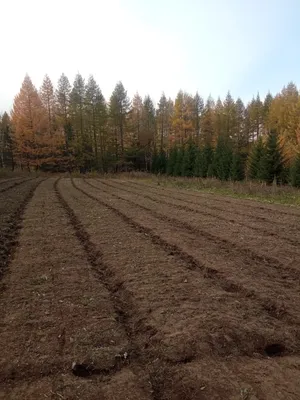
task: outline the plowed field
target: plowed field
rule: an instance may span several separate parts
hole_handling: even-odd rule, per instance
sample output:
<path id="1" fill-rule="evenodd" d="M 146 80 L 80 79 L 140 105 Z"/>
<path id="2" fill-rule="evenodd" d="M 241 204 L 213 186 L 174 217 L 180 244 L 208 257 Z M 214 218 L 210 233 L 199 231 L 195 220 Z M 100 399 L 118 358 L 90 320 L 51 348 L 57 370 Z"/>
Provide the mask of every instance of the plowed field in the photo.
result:
<path id="1" fill-rule="evenodd" d="M 0 181 L 0 399 L 143 400 L 300 400 L 300 209 L 175 189 L 169 189 L 136 180 L 65 178 L 32 179 L 22 178 Z"/>

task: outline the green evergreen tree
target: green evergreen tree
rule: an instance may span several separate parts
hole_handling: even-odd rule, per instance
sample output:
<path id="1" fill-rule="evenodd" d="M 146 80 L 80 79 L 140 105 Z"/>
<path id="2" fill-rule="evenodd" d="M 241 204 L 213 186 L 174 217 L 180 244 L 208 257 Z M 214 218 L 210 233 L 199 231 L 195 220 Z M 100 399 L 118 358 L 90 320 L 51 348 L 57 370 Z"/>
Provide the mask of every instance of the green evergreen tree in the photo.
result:
<path id="1" fill-rule="evenodd" d="M 213 178 L 215 175 L 214 166 L 212 162 L 208 167 L 207 173 L 207 177 L 209 178 Z"/>
<path id="2" fill-rule="evenodd" d="M 248 174 L 250 179 L 261 179 L 261 168 L 262 160 L 264 153 L 265 149 L 263 144 L 262 137 L 259 137 L 257 141 L 253 146 L 248 158 Z"/>
<path id="3" fill-rule="evenodd" d="M 240 181 L 244 179 L 244 161 L 240 153 L 239 152 L 235 152 L 232 157 L 232 160 L 230 172 L 230 178 L 234 181 Z"/>
<path id="4" fill-rule="evenodd" d="M 159 156 L 158 156 L 156 148 L 154 148 L 154 150 L 152 154 L 151 167 L 151 172 L 154 174 L 158 173 Z"/>
<path id="5" fill-rule="evenodd" d="M 296 157 L 292 165 L 291 170 L 291 182 L 292 186 L 300 188 L 300 152 Z"/>
<path id="6" fill-rule="evenodd" d="M 157 168 L 159 173 L 164 174 L 166 173 L 167 164 L 167 160 L 165 151 L 162 149 L 161 149 L 158 155 L 158 159 Z"/>
<path id="7" fill-rule="evenodd" d="M 196 177 L 201 177 L 201 166 L 203 154 L 200 148 L 198 147 L 196 147 L 195 152 L 195 160 L 193 174 Z"/>
<path id="8" fill-rule="evenodd" d="M 196 153 L 196 147 L 193 141 L 190 139 L 184 150 L 184 153 L 182 161 L 182 166 L 181 175 L 189 177 L 193 176 L 195 163 Z"/>
<path id="9" fill-rule="evenodd" d="M 223 180 L 228 180 L 230 175 L 230 170 L 232 159 L 232 151 L 229 144 L 225 139 L 223 136 L 219 136 L 218 139 L 216 149 L 215 149 L 213 165 L 215 175 L 218 179 Z"/>
<path id="10" fill-rule="evenodd" d="M 183 159 L 184 155 L 184 150 L 181 146 L 177 151 L 176 162 L 174 168 L 173 175 L 176 176 L 181 176 L 182 168 Z"/>
<path id="11" fill-rule="evenodd" d="M 283 174 L 284 166 L 283 158 L 277 135 L 275 131 L 271 131 L 269 135 L 266 143 L 265 150 L 260 165 L 261 170 L 260 171 L 260 177 L 264 180 L 270 185 L 274 180 L 278 183 L 281 182 L 282 174 Z"/>
<path id="12" fill-rule="evenodd" d="M 174 175 L 174 173 L 177 157 L 178 150 L 176 146 L 175 145 L 172 149 L 171 147 L 169 154 L 167 162 L 167 175 L 171 175 L 170 176 Z"/>
<path id="13" fill-rule="evenodd" d="M 212 165 L 214 157 L 214 152 L 213 148 L 210 144 L 206 144 L 201 154 L 202 154 L 201 158 L 200 159 L 199 172 L 201 177 L 206 178 L 208 175 L 208 170 L 210 165 Z M 212 168 L 211 173 L 213 170 Z"/>

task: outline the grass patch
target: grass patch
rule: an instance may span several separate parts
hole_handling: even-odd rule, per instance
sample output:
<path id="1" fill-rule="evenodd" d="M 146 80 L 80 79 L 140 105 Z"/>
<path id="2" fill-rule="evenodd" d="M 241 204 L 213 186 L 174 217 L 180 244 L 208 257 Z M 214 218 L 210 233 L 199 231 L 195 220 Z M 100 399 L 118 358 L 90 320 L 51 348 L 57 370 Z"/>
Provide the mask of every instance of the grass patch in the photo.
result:
<path id="1" fill-rule="evenodd" d="M 176 188 L 195 191 L 244 199 L 260 201 L 261 202 L 287 205 L 292 206 L 300 206 L 300 190 L 287 185 L 283 186 L 275 185 L 267 185 L 264 183 L 249 181 L 238 182 L 226 181 L 225 182 L 215 179 L 190 178 L 172 177 L 151 175 L 143 173 L 128 173 L 109 176 L 109 179 L 113 177 L 123 179 L 137 179 L 142 181 L 159 185 L 163 187 Z"/>

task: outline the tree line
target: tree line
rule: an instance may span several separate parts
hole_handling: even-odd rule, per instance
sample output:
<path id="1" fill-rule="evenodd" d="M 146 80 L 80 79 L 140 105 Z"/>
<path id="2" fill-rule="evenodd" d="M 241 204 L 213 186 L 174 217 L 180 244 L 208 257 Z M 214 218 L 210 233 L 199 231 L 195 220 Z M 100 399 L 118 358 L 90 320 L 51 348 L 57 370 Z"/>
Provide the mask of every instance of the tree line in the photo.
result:
<path id="1" fill-rule="evenodd" d="M 258 94 L 246 106 L 240 98 L 234 100 L 229 91 L 224 101 L 210 97 L 205 101 L 198 93 L 192 95 L 180 90 L 174 101 L 163 93 L 156 106 L 148 94 L 143 100 L 137 92 L 130 100 L 121 81 L 117 83 L 107 102 L 104 97 L 98 84 L 91 75 L 86 82 L 79 73 L 71 85 L 66 75 L 62 74 L 56 88 L 46 74 L 39 91 L 33 84 L 30 77 L 26 75 L 19 93 L 15 98 L 11 114 L 3 113 L 0 122 L 0 166 L 7 166 L 50 171 L 69 171 L 77 169 L 83 172 L 94 170 L 103 172 L 130 170 L 134 169 L 185 176 L 216 177 L 220 179 L 240 180 L 246 177 L 265 181 L 290 182 L 299 187 L 300 121 L 300 97 L 296 84 L 290 83 L 273 97 L 269 92 L 263 101 Z"/>

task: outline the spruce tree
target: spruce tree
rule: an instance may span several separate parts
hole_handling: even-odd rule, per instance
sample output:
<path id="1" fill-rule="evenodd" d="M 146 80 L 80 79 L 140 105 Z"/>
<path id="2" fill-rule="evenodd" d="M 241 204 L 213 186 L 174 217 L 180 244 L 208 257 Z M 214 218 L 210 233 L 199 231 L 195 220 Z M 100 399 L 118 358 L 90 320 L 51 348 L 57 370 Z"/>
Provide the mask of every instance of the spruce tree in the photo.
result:
<path id="1" fill-rule="evenodd" d="M 195 145 L 191 139 L 190 139 L 187 145 L 184 150 L 184 153 L 182 161 L 182 166 L 181 175 L 189 177 L 193 176 L 195 162 L 196 154 L 196 149 Z"/>
<path id="2" fill-rule="evenodd" d="M 170 176 L 174 175 L 174 173 L 177 157 L 178 150 L 176 146 L 175 145 L 172 149 L 171 147 L 169 154 L 167 162 L 167 175 L 171 175 Z"/>
<path id="3" fill-rule="evenodd" d="M 158 156 L 156 148 L 154 148 L 154 150 L 152 154 L 151 167 L 151 171 L 154 175 L 155 174 L 158 172 L 158 165 L 159 159 L 158 161 Z"/>
<path id="4" fill-rule="evenodd" d="M 162 148 L 158 155 L 158 157 L 157 168 L 159 173 L 164 174 L 166 173 L 167 164 L 167 160 L 165 151 Z"/>
<path id="5" fill-rule="evenodd" d="M 177 152 L 176 161 L 174 168 L 173 175 L 176 176 L 181 176 L 182 169 L 182 165 L 184 154 L 184 149 L 181 147 L 180 147 Z"/>
<path id="6" fill-rule="evenodd" d="M 213 163 L 214 155 L 214 151 L 211 145 L 210 144 L 206 144 L 201 154 L 199 169 L 200 176 L 204 178 L 205 178 L 208 176 L 208 172 L 209 166 Z M 211 173 L 213 170 L 212 168 Z"/>
<path id="7" fill-rule="evenodd" d="M 201 166 L 203 154 L 200 148 L 198 147 L 196 147 L 195 152 L 195 158 L 193 174 L 196 177 L 201 177 Z"/>
<path id="8" fill-rule="evenodd" d="M 214 160 L 213 164 L 215 175 L 218 179 L 223 180 L 228 180 L 228 179 L 230 175 L 230 170 L 232 159 L 232 151 L 229 144 L 225 139 L 223 136 L 219 136 L 217 143 L 216 150 L 215 148 Z"/>
<path id="9" fill-rule="evenodd" d="M 280 182 L 284 167 L 283 158 L 277 135 L 275 131 L 271 131 L 268 137 L 266 144 L 265 151 L 262 158 L 261 163 L 261 167 L 260 176 L 264 180 L 270 185 L 275 179 L 276 183 Z"/>
<path id="10" fill-rule="evenodd" d="M 232 157 L 232 160 L 230 172 L 230 178 L 234 181 L 240 181 L 244 179 L 244 162 L 242 157 L 240 153 L 239 152 L 235 152 Z"/>
<path id="11" fill-rule="evenodd" d="M 295 159 L 292 165 L 291 170 L 291 182 L 292 186 L 300 188 L 300 152 Z"/>
<path id="12" fill-rule="evenodd" d="M 212 162 L 208 167 L 207 173 L 207 177 L 210 178 L 216 177 L 215 176 L 214 166 Z"/>
<path id="13" fill-rule="evenodd" d="M 257 179 L 261 179 L 261 166 L 265 148 L 262 139 L 262 137 L 259 137 L 257 141 L 253 146 L 250 154 L 248 160 L 248 164 L 249 178 L 252 179 L 256 180 Z"/>

